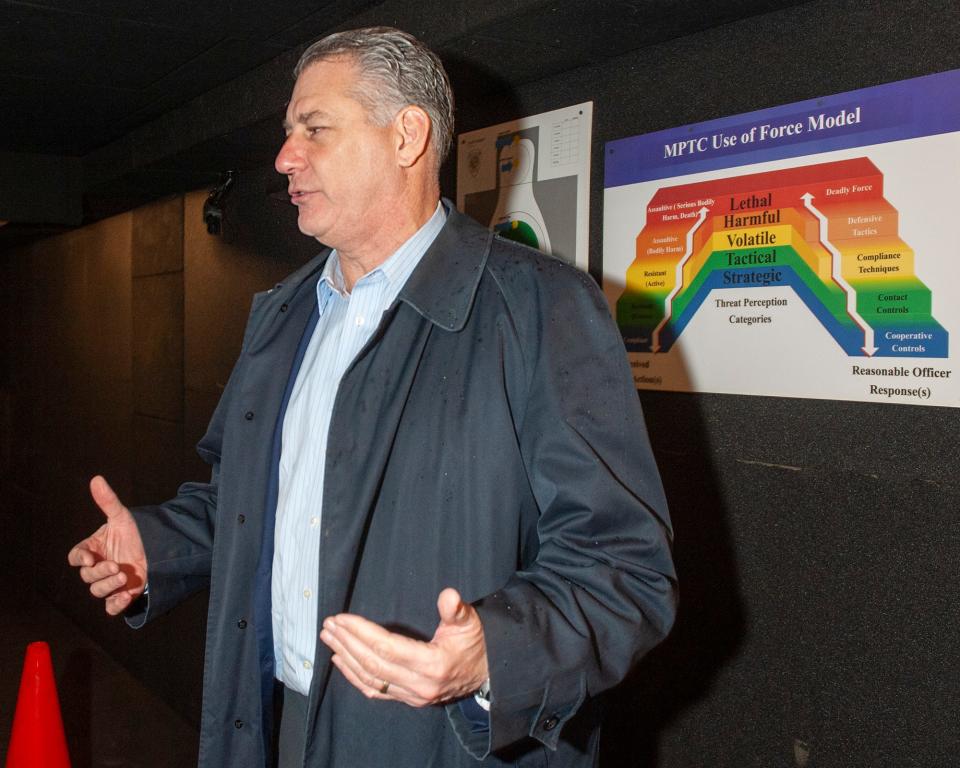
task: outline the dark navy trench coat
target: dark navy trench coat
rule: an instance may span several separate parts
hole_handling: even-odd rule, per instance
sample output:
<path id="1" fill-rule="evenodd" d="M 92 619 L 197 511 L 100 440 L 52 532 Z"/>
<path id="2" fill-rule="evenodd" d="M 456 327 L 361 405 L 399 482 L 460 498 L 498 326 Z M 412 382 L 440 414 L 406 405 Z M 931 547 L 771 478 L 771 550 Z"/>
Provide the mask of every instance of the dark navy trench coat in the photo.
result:
<path id="1" fill-rule="evenodd" d="M 593 697 L 616 683 L 670 630 L 676 607 L 667 508 L 619 334 L 592 279 L 568 265 L 498 237 L 452 209 L 444 228 L 343 378 L 335 402 L 326 461 L 318 591 L 320 619 L 347 610 L 413 636 L 429 638 L 437 625 L 436 597 L 449 585 L 477 606 L 485 630 L 493 697 L 489 732 L 473 733 L 456 704 L 418 709 L 364 698 L 332 667 L 327 647 L 318 641 L 310 703 L 306 765 L 318 768 L 449 768 L 511 764 L 559 768 L 595 764 L 600 712 Z M 311 313 L 325 252 L 271 291 L 255 296 L 240 356 L 198 451 L 212 466 L 211 482 L 185 484 L 169 503 L 134 510 L 149 561 L 149 606 L 128 619 L 135 626 L 163 612 L 200 588 L 210 586 L 199 763 L 206 768 L 263 766 L 267 756 L 258 626 L 253 604 L 277 420 L 296 349 Z"/>

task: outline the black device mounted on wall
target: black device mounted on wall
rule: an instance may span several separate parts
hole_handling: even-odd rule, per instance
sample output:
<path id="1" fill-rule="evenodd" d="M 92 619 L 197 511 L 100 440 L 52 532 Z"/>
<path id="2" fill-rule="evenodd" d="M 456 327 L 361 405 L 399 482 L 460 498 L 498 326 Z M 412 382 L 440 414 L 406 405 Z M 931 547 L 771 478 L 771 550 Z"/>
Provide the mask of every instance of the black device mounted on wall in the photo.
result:
<path id="1" fill-rule="evenodd" d="M 230 170 L 222 174 L 220 183 L 211 189 L 203 208 L 203 217 L 208 233 L 212 235 L 220 235 L 222 230 L 223 210 L 223 202 L 235 182 L 236 176 L 236 171 Z"/>

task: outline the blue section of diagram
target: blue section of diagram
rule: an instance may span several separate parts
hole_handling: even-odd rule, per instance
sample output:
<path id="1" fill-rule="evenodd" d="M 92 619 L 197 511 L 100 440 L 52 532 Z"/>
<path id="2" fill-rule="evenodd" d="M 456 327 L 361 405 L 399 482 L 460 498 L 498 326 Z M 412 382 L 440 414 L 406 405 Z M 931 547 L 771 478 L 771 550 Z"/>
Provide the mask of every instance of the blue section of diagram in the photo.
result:
<path id="1" fill-rule="evenodd" d="M 666 324 L 659 333 L 659 352 L 667 352 L 714 289 L 740 289 L 754 287 L 789 286 L 849 356 L 864 356 L 864 331 L 852 321 L 844 323 L 828 310 L 804 280 L 800 278 L 792 267 L 779 265 L 775 268 L 752 268 L 713 270 L 697 289 L 681 314 Z M 949 334 L 942 326 L 934 322 L 920 326 L 886 327 L 875 331 L 874 344 L 877 349 L 873 357 L 910 357 L 947 358 Z M 625 339 L 627 350 L 634 352 L 652 352 L 652 340 L 654 328 L 640 328 L 634 330 L 643 335 Z"/>
<path id="2" fill-rule="evenodd" d="M 922 327 L 908 326 L 900 328 L 886 328 L 881 332 L 877 332 L 874 343 L 878 349 L 874 357 L 897 357 L 948 358 L 948 331 L 938 324 L 926 324 Z"/>
<path id="3" fill-rule="evenodd" d="M 862 330 L 853 323 L 845 324 L 840 322 L 823 304 L 792 267 L 779 265 L 775 268 L 753 268 L 714 270 L 700 285 L 681 314 L 667 323 L 661 331 L 659 338 L 660 352 L 668 351 L 713 289 L 740 289 L 752 287 L 790 286 L 847 354 L 852 356 L 863 355 L 864 334 Z M 628 351 L 652 352 L 652 342 L 647 343 L 627 342 Z"/>

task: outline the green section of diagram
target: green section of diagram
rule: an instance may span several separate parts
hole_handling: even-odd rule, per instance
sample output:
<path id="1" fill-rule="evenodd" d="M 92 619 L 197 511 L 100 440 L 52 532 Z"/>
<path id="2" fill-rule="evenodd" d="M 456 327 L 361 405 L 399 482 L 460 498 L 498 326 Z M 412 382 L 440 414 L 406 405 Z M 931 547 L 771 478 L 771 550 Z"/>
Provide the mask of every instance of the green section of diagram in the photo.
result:
<path id="1" fill-rule="evenodd" d="M 507 239 L 538 249 L 540 248 L 540 244 L 535 232 L 527 223 L 517 220 L 510 222 L 510 226 L 499 227 L 497 228 L 501 235 Z"/>

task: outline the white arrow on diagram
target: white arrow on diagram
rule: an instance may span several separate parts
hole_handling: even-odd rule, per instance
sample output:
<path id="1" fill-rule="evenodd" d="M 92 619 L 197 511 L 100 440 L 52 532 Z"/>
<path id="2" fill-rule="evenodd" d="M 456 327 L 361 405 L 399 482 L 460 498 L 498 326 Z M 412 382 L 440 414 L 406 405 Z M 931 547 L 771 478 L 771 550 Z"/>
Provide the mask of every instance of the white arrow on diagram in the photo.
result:
<path id="1" fill-rule="evenodd" d="M 699 217 L 690 230 L 686 233 L 686 245 L 685 254 L 676 266 L 675 284 L 672 290 L 665 299 L 664 306 L 664 316 L 653 332 L 651 350 L 655 353 L 660 350 L 659 337 L 661 331 L 671 318 L 673 300 L 683 287 L 683 270 L 684 266 L 693 254 L 693 235 L 705 220 L 709 211 L 708 207 L 702 207 L 699 212 Z"/>
<path id="2" fill-rule="evenodd" d="M 814 196 L 808 192 L 801 196 L 805 206 L 819 221 L 819 234 L 820 242 L 832 256 L 832 279 L 845 293 L 847 313 L 864 333 L 864 343 L 862 350 L 866 356 L 872 356 L 878 349 L 874 344 L 874 331 L 856 310 L 856 295 L 853 289 L 842 276 L 842 258 L 840 253 L 828 239 L 828 220 L 812 203 Z"/>

